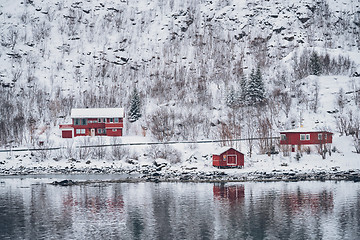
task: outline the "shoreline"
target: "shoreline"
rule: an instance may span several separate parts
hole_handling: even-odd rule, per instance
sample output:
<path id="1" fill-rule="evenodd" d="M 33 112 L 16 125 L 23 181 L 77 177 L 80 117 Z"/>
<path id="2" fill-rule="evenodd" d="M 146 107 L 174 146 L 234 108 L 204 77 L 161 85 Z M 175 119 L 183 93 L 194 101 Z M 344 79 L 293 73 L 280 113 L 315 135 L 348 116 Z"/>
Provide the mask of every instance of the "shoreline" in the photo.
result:
<path id="1" fill-rule="evenodd" d="M 120 178 L 110 179 L 96 179 L 75 181 L 76 184 L 109 183 L 115 183 L 162 182 L 206 182 L 210 183 L 241 182 L 273 182 L 282 181 L 286 182 L 309 181 L 349 181 L 360 182 L 360 169 L 340 171 L 335 169 L 328 171 L 321 171 L 321 170 L 309 172 L 295 171 L 284 171 L 274 170 L 270 172 L 250 172 L 242 173 L 226 172 L 226 170 L 202 171 L 193 169 L 177 170 L 136 170 L 115 169 L 107 168 L 103 169 L 99 168 L 83 169 L 75 169 L 29 168 L 22 168 L 18 169 L 0 169 L 0 177 L 50 177 L 50 178 L 63 176 L 63 180 L 72 179 L 77 176 L 112 176 L 117 176 Z"/>

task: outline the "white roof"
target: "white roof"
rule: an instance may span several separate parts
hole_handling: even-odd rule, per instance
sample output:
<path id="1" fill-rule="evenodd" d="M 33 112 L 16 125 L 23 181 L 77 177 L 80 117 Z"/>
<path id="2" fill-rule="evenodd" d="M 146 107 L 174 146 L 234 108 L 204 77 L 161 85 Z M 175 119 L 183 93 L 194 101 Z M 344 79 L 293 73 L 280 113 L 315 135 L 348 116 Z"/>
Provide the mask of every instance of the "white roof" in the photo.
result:
<path id="1" fill-rule="evenodd" d="M 122 108 L 77 108 L 71 110 L 71 118 L 115 118 L 113 117 L 123 118 L 124 116 L 124 109 Z"/>
<path id="2" fill-rule="evenodd" d="M 328 132 L 330 131 L 322 130 L 313 129 L 301 127 L 299 128 L 293 129 L 282 131 L 279 132 L 282 133 L 298 133 L 313 132 Z"/>
<path id="3" fill-rule="evenodd" d="M 213 154 L 218 155 L 219 155 L 223 153 L 232 148 L 233 147 L 229 147 L 226 146 L 222 147 L 214 151 Z"/>

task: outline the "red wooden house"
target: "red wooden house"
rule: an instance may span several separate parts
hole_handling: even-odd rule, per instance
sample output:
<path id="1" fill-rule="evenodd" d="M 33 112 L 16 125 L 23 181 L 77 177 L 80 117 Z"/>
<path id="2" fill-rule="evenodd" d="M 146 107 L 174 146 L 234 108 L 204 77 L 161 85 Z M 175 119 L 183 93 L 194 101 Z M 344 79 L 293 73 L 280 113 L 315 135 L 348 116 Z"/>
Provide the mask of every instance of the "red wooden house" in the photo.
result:
<path id="1" fill-rule="evenodd" d="M 233 148 L 225 147 L 226 148 L 221 148 L 218 152 L 213 154 L 213 166 L 220 168 L 235 167 L 239 168 L 243 168 L 244 166 L 244 154 L 238 151 Z"/>
<path id="2" fill-rule="evenodd" d="M 332 137 L 333 133 L 326 131 L 301 128 L 296 128 L 298 129 L 289 130 L 280 132 L 280 145 L 286 147 L 291 150 L 291 152 L 299 151 L 303 151 L 306 149 L 304 148 L 309 148 L 312 146 L 317 146 L 327 144 L 331 144 L 332 142 Z"/>
<path id="3" fill-rule="evenodd" d="M 80 109 L 72 109 L 71 114 L 72 124 L 67 124 L 59 126 L 62 131 L 62 138 L 71 138 L 79 136 L 122 136 L 123 124 L 124 112 L 123 108 L 84 108 Z"/>

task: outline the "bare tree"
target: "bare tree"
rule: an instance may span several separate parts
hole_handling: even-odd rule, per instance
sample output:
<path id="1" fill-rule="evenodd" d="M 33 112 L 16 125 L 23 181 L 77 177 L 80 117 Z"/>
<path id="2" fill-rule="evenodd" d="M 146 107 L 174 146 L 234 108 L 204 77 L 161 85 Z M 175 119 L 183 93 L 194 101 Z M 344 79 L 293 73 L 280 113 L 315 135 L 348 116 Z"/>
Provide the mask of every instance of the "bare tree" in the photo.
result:
<path id="1" fill-rule="evenodd" d="M 127 147 L 123 146 L 120 146 L 117 144 L 121 143 L 121 139 L 114 137 L 111 142 L 112 142 L 113 146 L 111 148 L 111 153 L 114 160 L 121 160 L 125 158 L 125 157 L 129 155 L 129 149 Z"/>
<path id="2" fill-rule="evenodd" d="M 247 140 L 247 142 L 249 153 L 249 157 L 251 158 L 254 146 L 254 142 L 253 138 L 255 137 L 256 125 L 255 127 L 256 122 L 254 121 L 254 117 L 256 117 L 252 113 L 253 108 L 249 107 L 248 106 L 247 110 L 245 122 L 245 126 L 246 132 L 245 132 Z"/>
<path id="3" fill-rule="evenodd" d="M 360 153 L 360 117 L 358 114 L 353 120 L 352 132 L 353 142 L 354 148 L 355 146 L 356 153 Z"/>
<path id="4" fill-rule="evenodd" d="M 327 144 L 327 138 L 326 136 L 327 132 L 325 131 L 318 135 L 318 140 L 319 142 L 316 147 L 318 152 L 322 157 L 322 159 L 326 159 L 326 153 L 332 154 L 331 153 L 331 146 L 328 142 Z"/>
<path id="5" fill-rule="evenodd" d="M 318 80 L 316 80 L 313 86 L 314 87 L 313 90 L 313 98 L 311 103 L 311 107 L 314 112 L 315 113 L 316 113 L 319 107 L 319 91 L 320 89 Z"/>
<path id="6" fill-rule="evenodd" d="M 148 123 L 149 128 L 154 137 L 158 140 L 162 142 L 164 141 L 168 141 L 174 136 L 175 130 L 175 117 L 174 112 L 163 107 L 153 113 L 150 117 Z"/>
<path id="7" fill-rule="evenodd" d="M 82 148 L 80 147 L 77 152 L 78 154 L 79 159 L 81 160 L 85 160 L 92 154 L 91 150 L 93 150 L 89 147 L 86 147 L 90 145 L 90 140 L 87 136 L 86 138 L 83 138 L 82 141 L 80 141 L 81 146 L 86 146 Z"/>
<path id="8" fill-rule="evenodd" d="M 272 143 L 270 138 L 272 134 L 272 124 L 270 120 L 267 116 L 263 116 L 259 115 L 257 120 L 258 122 L 257 133 L 257 137 L 261 138 L 260 139 L 258 143 L 259 143 L 259 150 L 261 154 L 264 154 L 271 151 Z"/>
<path id="9" fill-rule="evenodd" d="M 342 113 L 346 103 L 346 96 L 345 96 L 343 88 L 340 88 L 340 89 L 338 93 L 337 100 L 336 98 L 336 103 L 339 108 L 340 113 Z"/>

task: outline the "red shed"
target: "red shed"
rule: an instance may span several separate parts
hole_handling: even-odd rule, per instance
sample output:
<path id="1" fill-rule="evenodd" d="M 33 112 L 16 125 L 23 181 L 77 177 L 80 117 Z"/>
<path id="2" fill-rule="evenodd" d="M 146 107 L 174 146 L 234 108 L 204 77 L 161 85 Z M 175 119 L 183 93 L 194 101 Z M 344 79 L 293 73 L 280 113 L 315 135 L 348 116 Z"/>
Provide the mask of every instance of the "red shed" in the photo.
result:
<path id="1" fill-rule="evenodd" d="M 333 133 L 327 131 L 302 128 L 296 128 L 298 129 L 294 129 L 280 132 L 280 145 L 284 146 L 288 146 L 291 150 L 292 152 L 299 151 L 303 151 L 305 146 L 306 147 L 314 146 L 318 145 L 331 144 L 332 142 L 332 137 Z"/>
<path id="2" fill-rule="evenodd" d="M 213 154 L 213 166 L 220 168 L 235 167 L 239 168 L 243 168 L 244 166 L 244 154 L 234 149 L 235 148 L 223 147 L 225 148 L 221 148 L 218 152 Z"/>

